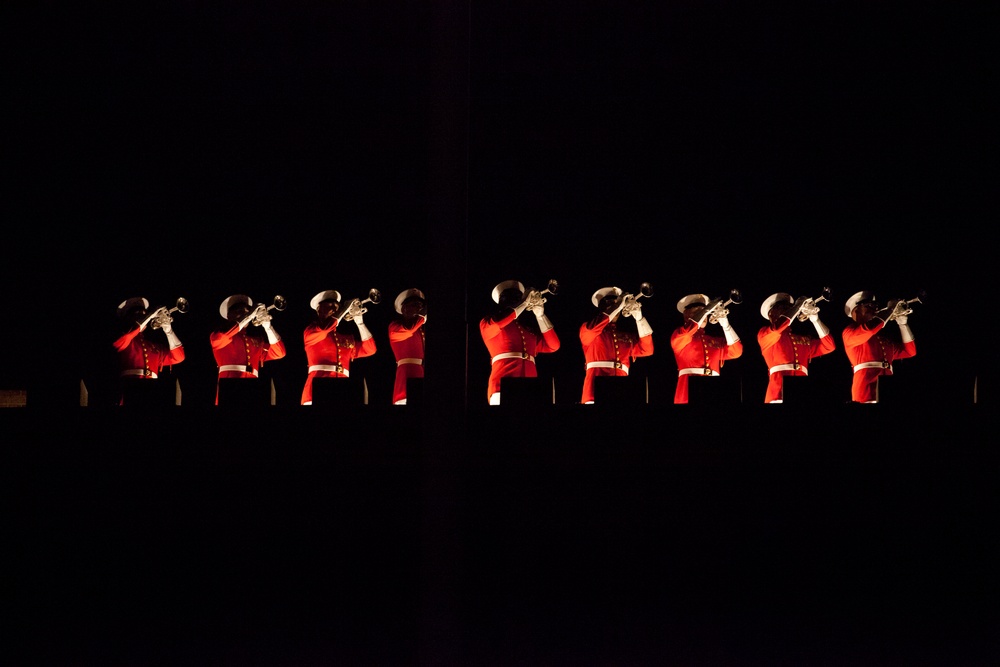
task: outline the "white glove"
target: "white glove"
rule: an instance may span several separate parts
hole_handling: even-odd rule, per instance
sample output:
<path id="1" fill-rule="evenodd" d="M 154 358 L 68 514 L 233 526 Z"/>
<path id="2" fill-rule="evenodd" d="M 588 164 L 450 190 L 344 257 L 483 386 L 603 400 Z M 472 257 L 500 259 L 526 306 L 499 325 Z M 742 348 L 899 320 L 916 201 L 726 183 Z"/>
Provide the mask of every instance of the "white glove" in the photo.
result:
<path id="1" fill-rule="evenodd" d="M 140 331 L 144 331 L 150 323 L 160 315 L 161 311 L 165 312 L 165 308 L 161 307 L 150 314 L 147 317 L 140 325 Z"/>
<path id="2" fill-rule="evenodd" d="M 821 338 L 829 334 L 830 332 L 829 328 L 820 320 L 819 321 L 818 314 L 814 319 L 811 315 L 810 319 L 812 322 L 820 338 Z"/>
<path id="3" fill-rule="evenodd" d="M 637 322 L 643 318 L 642 311 L 640 306 L 636 304 L 631 311 L 629 316 L 636 320 Z"/>
<path id="4" fill-rule="evenodd" d="M 264 328 L 267 338 L 270 344 L 274 344 L 278 343 L 281 339 L 277 332 L 273 327 L 269 319 L 263 322 L 261 326 Z"/>
<path id="5" fill-rule="evenodd" d="M 554 328 L 550 320 L 542 312 L 538 312 L 542 309 L 536 308 L 534 312 L 539 326 L 540 332 L 544 334 L 546 332 Z"/>
<path id="6" fill-rule="evenodd" d="M 895 319 L 898 325 L 902 326 L 907 325 L 908 321 L 908 315 L 898 315 Z"/>
<path id="7" fill-rule="evenodd" d="M 718 323 L 722 326 L 725 338 L 728 345 L 732 345 L 739 341 L 739 337 L 731 326 L 727 317 L 718 319 Z"/>
<path id="8" fill-rule="evenodd" d="M 360 312 L 352 317 L 353 321 L 360 327 L 364 325 L 363 318 L 363 317 L 360 313 Z"/>
<path id="9" fill-rule="evenodd" d="M 652 330 L 650 325 L 646 319 L 637 319 L 636 324 L 637 332 L 640 338 L 648 336 L 652 334 Z"/>
<path id="10" fill-rule="evenodd" d="M 370 331 L 364 324 L 361 317 L 355 317 L 353 321 L 356 323 L 360 335 L 360 339 L 363 341 L 367 340 L 373 336 Z"/>
<path id="11" fill-rule="evenodd" d="M 528 305 L 528 300 L 529 294 L 525 294 L 523 299 L 518 305 L 513 308 L 516 318 L 521 316 L 529 304 Z"/>
<path id="12" fill-rule="evenodd" d="M 703 309 L 701 317 L 697 321 L 697 325 L 699 328 L 703 328 L 707 325 L 708 321 L 711 314 L 707 309 Z"/>
<path id="13" fill-rule="evenodd" d="M 172 325 L 168 323 L 162 325 L 161 328 L 165 334 L 169 336 L 172 332 Z"/>
<path id="14" fill-rule="evenodd" d="M 238 323 L 238 327 L 241 332 L 243 330 L 254 320 L 256 312 L 254 311 L 248 315 L 242 320 Z"/>
<path id="15" fill-rule="evenodd" d="M 169 349 L 172 350 L 182 346 L 182 344 L 178 337 L 172 330 L 168 325 L 163 328 L 167 338 L 169 345 Z"/>

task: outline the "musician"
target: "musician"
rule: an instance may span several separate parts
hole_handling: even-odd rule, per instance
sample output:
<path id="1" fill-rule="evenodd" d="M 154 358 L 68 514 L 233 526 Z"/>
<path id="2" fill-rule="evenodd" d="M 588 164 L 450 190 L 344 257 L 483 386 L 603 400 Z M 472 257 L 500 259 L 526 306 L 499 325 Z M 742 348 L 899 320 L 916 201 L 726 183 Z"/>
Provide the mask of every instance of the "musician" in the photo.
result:
<path id="1" fill-rule="evenodd" d="M 394 405 L 407 405 L 407 381 L 411 378 L 424 378 L 425 324 L 427 320 L 426 299 L 424 294 L 420 289 L 412 288 L 400 292 L 394 302 L 395 312 L 401 316 L 388 324 L 389 341 L 396 360 L 396 369 L 393 399 Z"/>
<path id="2" fill-rule="evenodd" d="M 228 297 L 220 305 L 219 310 L 221 317 L 232 325 L 227 329 L 220 329 L 211 333 L 210 340 L 218 370 L 218 379 L 237 378 L 255 379 L 259 377 L 259 372 L 264 362 L 284 358 L 287 348 L 272 323 L 272 316 L 263 304 L 255 305 L 247 295 L 235 294 Z M 263 329 L 264 335 L 259 335 L 257 327 Z M 218 382 L 215 403 L 218 404 Z"/>
<path id="3" fill-rule="evenodd" d="M 591 320 L 580 325 L 579 335 L 586 363 L 586 371 L 581 398 L 581 404 L 594 404 L 594 378 L 598 376 L 627 376 L 631 365 L 638 357 L 652 356 L 654 349 L 651 326 L 643 316 L 640 304 L 633 295 L 624 295 L 619 287 L 603 287 L 592 294 L 592 302 L 598 311 Z M 636 328 L 635 333 L 618 329 L 621 316 L 632 317 Z"/>
<path id="4" fill-rule="evenodd" d="M 914 336 L 908 324 L 909 309 L 904 300 L 893 300 L 884 308 L 879 308 L 873 293 L 869 291 L 859 291 L 850 297 L 845 304 L 845 313 L 854 321 L 842 330 L 845 351 L 854 371 L 852 387 L 852 401 L 856 403 L 878 403 L 877 383 L 880 376 L 890 376 L 894 373 L 892 363 L 897 360 L 915 356 L 916 348 Z M 889 321 L 895 320 L 899 328 L 899 340 L 889 337 L 884 330 Z"/>
<path id="5" fill-rule="evenodd" d="M 308 367 L 308 371 L 301 397 L 301 405 L 312 405 L 313 395 L 313 379 L 319 377 L 349 378 L 351 360 L 372 356 L 376 351 L 376 342 L 363 320 L 364 308 L 358 298 L 341 307 L 341 294 L 335 290 L 327 290 L 318 293 L 311 299 L 310 305 L 316 312 L 316 318 L 304 330 L 304 343 Z M 344 318 L 355 323 L 359 338 L 349 333 L 341 333 L 338 328 Z"/>
<path id="6" fill-rule="evenodd" d="M 149 380 L 158 378 L 164 367 L 181 363 L 185 358 L 184 348 L 178 336 L 172 329 L 172 318 L 165 308 L 159 308 L 151 314 L 147 314 L 149 303 L 147 299 L 142 297 L 135 297 L 124 300 L 117 308 L 117 315 L 122 324 L 123 334 L 112 343 L 118 354 L 119 376 L 122 380 L 135 378 Z M 160 329 L 166 337 L 166 345 L 147 336 L 149 326 Z M 123 398 L 120 394 L 118 401 L 120 406 L 123 402 Z"/>
<path id="7" fill-rule="evenodd" d="M 711 319 L 712 313 L 707 307 L 710 301 L 705 294 L 689 294 L 678 301 L 677 308 L 684 318 L 684 323 L 672 332 L 671 343 L 678 369 L 678 380 L 675 392 L 674 404 L 688 404 L 688 379 L 689 375 L 710 376 L 719 376 L 725 361 L 738 358 L 742 355 L 743 349 L 742 342 L 728 320 L 728 311 L 723 307 L 718 310 L 718 316 L 714 319 L 723 329 L 724 337 L 712 336 L 705 333 L 705 328 Z"/>
<path id="8" fill-rule="evenodd" d="M 491 372 L 488 383 L 487 397 L 490 405 L 500 405 L 500 381 L 505 377 L 537 377 L 535 358 L 538 354 L 556 352 L 560 346 L 560 341 L 551 322 L 544 312 L 545 299 L 538 290 L 525 288 L 521 281 L 507 280 L 496 285 L 492 292 L 493 301 L 498 305 L 493 314 L 481 320 L 480 325 L 481 336 L 491 357 Z M 519 318 L 527 310 L 533 314 L 535 323 L 531 324 Z"/>
<path id="9" fill-rule="evenodd" d="M 835 350 L 835 342 L 828 327 L 819 319 L 819 307 L 812 298 L 802 297 L 796 300 L 789 293 L 777 292 L 765 299 L 760 308 L 760 314 L 770 322 L 758 331 L 757 339 L 769 373 L 769 380 L 764 399 L 765 403 L 783 403 L 783 379 L 787 376 L 808 376 L 808 364 L 812 358 L 827 354 Z M 818 337 L 792 333 L 791 328 L 793 322 L 804 318 L 810 320 Z"/>

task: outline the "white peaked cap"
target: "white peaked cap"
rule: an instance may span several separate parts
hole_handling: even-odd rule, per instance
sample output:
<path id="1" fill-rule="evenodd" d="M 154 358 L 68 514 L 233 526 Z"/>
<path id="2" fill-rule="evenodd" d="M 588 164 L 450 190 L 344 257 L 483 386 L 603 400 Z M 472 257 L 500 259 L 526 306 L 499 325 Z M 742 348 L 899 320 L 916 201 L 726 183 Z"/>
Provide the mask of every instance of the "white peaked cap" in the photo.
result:
<path id="1" fill-rule="evenodd" d="M 248 306 L 253 306 L 253 301 L 248 296 L 240 294 L 236 294 L 228 297 L 220 304 L 219 311 L 221 315 L 224 319 L 228 319 L 228 315 L 229 309 L 241 304 L 245 304 Z"/>
<path id="2" fill-rule="evenodd" d="M 339 303 L 341 300 L 341 294 L 335 290 L 326 290 L 316 294 L 310 301 L 310 307 L 314 310 L 318 310 L 320 303 L 327 300 L 334 300 Z"/>
<path id="3" fill-rule="evenodd" d="M 852 295 L 845 303 L 845 314 L 849 317 L 851 317 L 853 311 L 859 302 L 864 301 L 875 301 L 875 296 L 873 292 L 869 291 L 859 291 Z"/>
<path id="4" fill-rule="evenodd" d="M 790 294 L 782 292 L 776 292 L 765 299 L 761 306 L 760 311 L 763 318 L 769 320 L 769 313 L 772 307 L 779 301 L 784 301 L 790 303 L 794 303 L 794 299 Z"/>
<path id="5" fill-rule="evenodd" d="M 492 298 L 495 303 L 499 303 L 500 294 L 505 290 L 517 288 L 523 295 L 525 288 L 521 282 L 514 280 L 508 280 L 497 284 L 492 291 Z"/>
<path id="6" fill-rule="evenodd" d="M 704 294 L 689 294 L 678 301 L 677 306 L 678 312 L 682 313 L 687 307 L 696 302 L 697 302 L 703 305 L 708 305 L 710 298 Z"/>
<path id="7" fill-rule="evenodd" d="M 415 288 L 411 288 L 400 292 L 397 296 L 394 302 L 395 311 L 400 314 L 403 303 L 408 299 L 412 297 L 416 297 L 426 302 L 425 294 L 420 290 Z"/>
<path id="8" fill-rule="evenodd" d="M 612 286 L 614 287 L 605 287 L 595 291 L 592 297 L 592 302 L 595 307 L 599 305 L 601 300 L 610 293 L 614 293 L 616 296 L 621 296 L 622 292 L 621 288 Z"/>

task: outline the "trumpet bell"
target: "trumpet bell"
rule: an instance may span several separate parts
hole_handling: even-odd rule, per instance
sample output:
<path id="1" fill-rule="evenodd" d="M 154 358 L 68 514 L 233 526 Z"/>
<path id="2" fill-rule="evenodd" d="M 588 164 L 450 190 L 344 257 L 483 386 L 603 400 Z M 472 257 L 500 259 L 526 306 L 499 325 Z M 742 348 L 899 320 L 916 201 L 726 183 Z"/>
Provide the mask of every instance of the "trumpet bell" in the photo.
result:
<path id="1" fill-rule="evenodd" d="M 550 279 L 547 284 L 546 289 L 548 293 L 553 295 L 557 295 L 559 290 L 559 285 L 558 281 L 554 279 Z"/>
<path id="2" fill-rule="evenodd" d="M 643 282 L 640 286 L 640 294 L 642 297 L 649 298 L 653 296 L 653 288 L 650 282 Z"/>
<path id="3" fill-rule="evenodd" d="M 379 304 L 381 300 L 381 294 L 379 290 L 372 288 L 369 292 L 369 296 L 368 298 L 371 303 L 375 304 Z"/>
<path id="4" fill-rule="evenodd" d="M 730 290 L 730 296 L 729 301 L 734 304 L 738 305 L 742 303 L 742 294 L 740 290 L 735 288 Z"/>
<path id="5" fill-rule="evenodd" d="M 189 301 L 185 298 L 181 297 L 176 300 L 175 308 L 178 312 L 183 313 L 187 313 L 189 309 Z"/>
<path id="6" fill-rule="evenodd" d="M 287 302 L 286 298 L 281 295 L 276 295 L 273 300 L 273 309 L 280 311 L 286 310 Z"/>

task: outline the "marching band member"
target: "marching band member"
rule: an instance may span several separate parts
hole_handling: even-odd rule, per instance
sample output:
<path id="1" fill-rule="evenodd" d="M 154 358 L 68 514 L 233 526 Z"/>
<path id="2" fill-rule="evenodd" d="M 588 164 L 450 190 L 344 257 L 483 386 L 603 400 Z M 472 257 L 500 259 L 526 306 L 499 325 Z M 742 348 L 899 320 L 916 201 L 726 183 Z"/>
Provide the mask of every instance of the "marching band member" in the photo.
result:
<path id="1" fill-rule="evenodd" d="M 166 308 L 161 307 L 147 316 L 148 300 L 142 297 L 134 297 L 125 300 L 117 307 L 117 314 L 126 331 L 112 343 L 118 354 L 120 378 L 157 379 L 163 368 L 182 362 L 185 358 L 185 351 L 179 338 L 172 328 L 172 318 Z M 167 346 L 146 337 L 146 331 L 149 326 L 161 329 L 166 338 Z M 119 406 L 123 401 L 123 397 L 119 396 Z"/>
<path id="2" fill-rule="evenodd" d="M 314 378 L 334 377 L 345 378 L 350 377 L 350 365 L 352 360 L 373 355 L 376 351 L 376 342 L 363 320 L 364 307 L 359 299 L 354 299 L 341 310 L 341 294 L 335 290 L 327 290 L 318 293 L 310 300 L 310 305 L 317 313 L 316 319 L 304 329 L 304 341 L 308 371 L 301 397 L 301 405 L 311 405 L 313 398 L 312 387 Z M 338 327 L 342 319 L 354 320 L 359 333 L 360 341 L 353 334 L 338 333 Z"/>
<path id="3" fill-rule="evenodd" d="M 401 317 L 390 322 L 388 326 L 389 341 L 396 360 L 396 369 L 393 399 L 394 405 L 405 405 L 407 401 L 407 379 L 424 377 L 425 330 L 424 325 L 427 321 L 426 302 L 424 293 L 418 289 L 412 288 L 401 292 L 394 301 L 395 310 Z"/>
<path id="4" fill-rule="evenodd" d="M 879 309 L 873 293 L 869 291 L 859 291 L 850 297 L 845 304 L 845 313 L 854 321 L 843 330 L 843 340 L 846 354 L 853 368 L 852 401 L 858 403 L 878 403 L 877 385 L 878 377 L 884 375 L 889 376 L 893 374 L 892 361 L 915 356 L 916 352 L 915 340 L 908 323 L 909 308 L 904 300 L 892 300 L 885 308 Z M 899 328 L 901 343 L 890 338 L 882 331 L 890 320 L 895 320 Z"/>
<path id="5" fill-rule="evenodd" d="M 586 372 L 582 391 L 581 404 L 594 404 L 594 378 L 598 376 L 627 376 L 632 362 L 637 358 L 652 355 L 654 350 L 651 326 L 643 316 L 641 306 L 633 295 L 623 296 L 623 291 L 617 287 L 607 287 L 597 290 L 592 296 L 592 302 L 599 312 L 589 321 L 581 325 L 579 335 L 586 363 Z M 617 325 L 621 316 L 632 317 L 636 326 L 636 334 L 620 330 Z"/>
<path id="6" fill-rule="evenodd" d="M 760 308 L 760 314 L 770 322 L 758 331 L 757 339 L 769 372 L 769 380 L 764 399 L 765 403 L 783 403 L 783 377 L 788 376 L 808 376 L 808 362 L 813 358 L 827 354 L 835 350 L 835 342 L 828 327 L 819 319 L 819 306 L 811 299 L 802 296 L 797 300 L 787 293 L 777 292 L 765 299 Z M 803 316 L 813 324 L 818 337 L 791 333 L 791 324 Z"/>
<path id="7" fill-rule="evenodd" d="M 218 370 L 218 379 L 237 378 L 259 378 L 259 371 L 264 362 L 283 358 L 287 351 L 279 334 L 273 327 L 268 309 L 262 304 L 255 305 L 248 296 L 240 294 L 228 296 L 220 305 L 219 312 L 223 319 L 233 324 L 228 330 L 217 330 L 211 333 L 210 340 Z M 247 329 L 250 325 L 262 327 L 267 338 L 253 334 Z M 214 404 L 218 405 L 218 382 Z"/>
<path id="8" fill-rule="evenodd" d="M 743 348 L 741 340 L 728 321 L 728 311 L 722 310 L 716 322 L 722 326 L 724 337 L 711 336 L 706 334 L 704 330 L 712 314 L 706 307 L 709 303 L 709 297 L 703 294 L 691 294 L 682 298 L 677 304 L 677 310 L 683 315 L 684 324 L 673 331 L 671 338 L 671 343 L 678 369 L 678 380 L 675 392 L 674 404 L 688 404 L 688 375 L 711 376 L 718 376 L 725 360 L 736 359 L 742 355 Z"/>
<path id="9" fill-rule="evenodd" d="M 491 373 L 489 378 L 487 395 L 490 405 L 500 405 L 500 381 L 505 377 L 537 377 L 535 358 L 537 354 L 556 352 L 560 348 L 560 342 L 551 322 L 544 312 L 545 299 L 537 289 L 525 290 L 523 284 L 515 280 L 507 280 L 496 285 L 492 292 L 493 301 L 499 305 L 492 315 L 482 319 L 480 323 L 481 336 L 491 357 Z M 537 328 L 518 320 L 525 310 L 532 312 L 537 323 Z"/>

